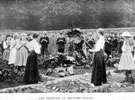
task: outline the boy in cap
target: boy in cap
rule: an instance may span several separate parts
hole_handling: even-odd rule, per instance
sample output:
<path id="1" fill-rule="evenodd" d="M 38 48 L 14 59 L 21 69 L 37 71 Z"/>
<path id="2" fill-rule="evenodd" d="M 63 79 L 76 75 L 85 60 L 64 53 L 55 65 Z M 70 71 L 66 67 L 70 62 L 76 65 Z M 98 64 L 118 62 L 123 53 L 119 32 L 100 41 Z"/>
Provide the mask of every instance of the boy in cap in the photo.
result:
<path id="1" fill-rule="evenodd" d="M 60 53 L 64 53 L 65 46 L 66 42 L 66 40 L 62 32 L 60 32 L 60 36 L 57 40 L 56 43 L 58 47 L 58 52 Z"/>
<path id="2" fill-rule="evenodd" d="M 40 39 L 41 49 L 41 54 L 44 55 L 44 53 L 48 53 L 48 50 L 49 38 L 47 35 L 47 32 L 45 31 L 44 30 L 43 35 Z"/>
<path id="3" fill-rule="evenodd" d="M 63 55 L 65 48 L 66 40 L 63 34 L 63 32 L 60 32 L 60 38 L 59 36 L 56 42 L 56 43 L 58 47 L 58 52 L 61 53 L 57 56 L 59 56 L 60 65 L 62 66 L 64 64 L 63 60 L 64 62 L 64 55 Z"/>

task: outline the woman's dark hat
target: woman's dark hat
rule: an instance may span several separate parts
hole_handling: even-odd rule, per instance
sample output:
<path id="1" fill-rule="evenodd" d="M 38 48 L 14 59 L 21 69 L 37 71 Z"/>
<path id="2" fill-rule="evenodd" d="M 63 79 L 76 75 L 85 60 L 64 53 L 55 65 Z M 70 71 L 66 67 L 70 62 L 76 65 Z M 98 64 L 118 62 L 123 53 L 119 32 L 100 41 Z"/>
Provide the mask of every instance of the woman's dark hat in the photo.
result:
<path id="1" fill-rule="evenodd" d="M 33 36 L 33 38 L 38 38 L 39 34 L 38 33 L 34 33 Z"/>

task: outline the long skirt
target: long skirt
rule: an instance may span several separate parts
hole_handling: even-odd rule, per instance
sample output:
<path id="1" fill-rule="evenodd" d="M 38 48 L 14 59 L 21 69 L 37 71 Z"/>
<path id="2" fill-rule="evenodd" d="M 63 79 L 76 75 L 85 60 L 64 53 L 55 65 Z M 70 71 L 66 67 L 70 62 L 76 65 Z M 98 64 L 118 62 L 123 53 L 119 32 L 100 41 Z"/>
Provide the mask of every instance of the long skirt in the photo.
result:
<path id="1" fill-rule="evenodd" d="M 37 64 L 37 55 L 33 50 L 33 53 L 32 51 L 28 57 L 25 70 L 24 78 L 24 82 L 27 84 L 31 84 L 38 83 L 39 79 L 39 74 Z"/>
<path id="2" fill-rule="evenodd" d="M 101 51 L 95 53 L 94 57 L 93 66 L 92 72 L 91 83 L 92 83 L 97 86 L 103 85 L 101 84 L 103 83 L 107 83 L 106 72 L 105 63 L 104 59 L 104 55 L 103 50 L 99 50 Z"/>

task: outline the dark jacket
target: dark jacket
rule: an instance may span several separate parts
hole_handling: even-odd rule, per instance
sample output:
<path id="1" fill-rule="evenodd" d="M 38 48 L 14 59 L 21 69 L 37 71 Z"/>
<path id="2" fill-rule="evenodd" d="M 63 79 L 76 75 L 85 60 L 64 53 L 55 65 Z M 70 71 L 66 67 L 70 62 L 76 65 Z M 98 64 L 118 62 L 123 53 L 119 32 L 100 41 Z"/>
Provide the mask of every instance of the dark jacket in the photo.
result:
<path id="1" fill-rule="evenodd" d="M 41 37 L 40 39 L 40 43 L 42 47 L 44 47 L 48 48 L 49 40 L 49 38 L 47 37 Z"/>
<path id="2" fill-rule="evenodd" d="M 116 38 L 113 39 L 113 45 L 115 49 L 118 45 L 118 39 Z"/>
<path id="3" fill-rule="evenodd" d="M 75 50 L 79 52 L 79 51 L 83 49 L 83 46 L 84 40 L 82 40 L 78 43 L 73 44 L 75 45 Z"/>
<path id="4" fill-rule="evenodd" d="M 95 41 L 93 40 L 95 39 L 87 39 L 86 42 L 86 46 L 90 49 L 94 48 Z"/>
<path id="5" fill-rule="evenodd" d="M 58 49 L 65 49 L 66 39 L 63 37 L 59 37 L 56 42 L 57 46 L 58 44 Z"/>

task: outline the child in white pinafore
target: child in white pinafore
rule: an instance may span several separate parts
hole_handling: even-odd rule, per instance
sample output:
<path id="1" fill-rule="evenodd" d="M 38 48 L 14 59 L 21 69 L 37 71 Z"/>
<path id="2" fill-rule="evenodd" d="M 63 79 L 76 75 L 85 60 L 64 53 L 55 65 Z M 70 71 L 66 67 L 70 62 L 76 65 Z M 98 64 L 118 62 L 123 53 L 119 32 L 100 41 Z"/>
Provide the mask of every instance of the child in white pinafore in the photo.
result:
<path id="1" fill-rule="evenodd" d="M 135 65 L 132 53 L 134 42 L 132 41 L 130 33 L 126 31 L 127 32 L 123 32 L 122 36 L 124 37 L 124 42 L 122 48 L 122 53 L 119 64 L 118 69 L 118 70 L 122 70 L 126 71 L 126 77 L 125 81 L 127 82 L 128 79 L 130 74 L 131 74 L 131 71 L 135 69 Z"/>

